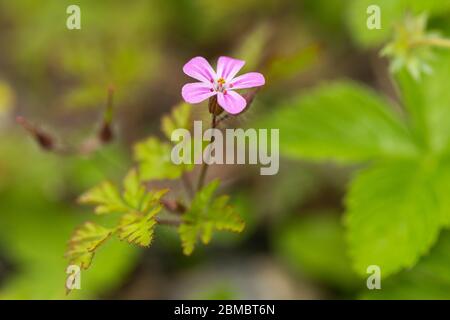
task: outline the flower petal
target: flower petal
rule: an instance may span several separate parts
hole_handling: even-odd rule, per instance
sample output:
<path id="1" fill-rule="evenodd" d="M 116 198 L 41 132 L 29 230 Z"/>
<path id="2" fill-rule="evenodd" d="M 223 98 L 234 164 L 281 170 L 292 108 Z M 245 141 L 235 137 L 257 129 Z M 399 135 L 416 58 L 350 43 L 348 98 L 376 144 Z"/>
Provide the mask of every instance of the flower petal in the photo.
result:
<path id="1" fill-rule="evenodd" d="M 234 59 L 229 57 L 221 56 L 223 57 L 219 57 L 217 67 L 217 74 L 218 78 L 223 78 L 227 81 L 231 80 L 239 71 L 244 65 L 246 61 Z"/>
<path id="2" fill-rule="evenodd" d="M 205 58 L 199 56 L 191 59 L 190 61 L 185 64 L 183 68 L 183 72 L 187 75 L 202 82 L 206 83 L 210 83 L 216 79 L 216 74 L 213 69 Z"/>
<path id="3" fill-rule="evenodd" d="M 252 73 L 247 73 L 235 78 L 231 80 L 230 85 L 234 89 L 240 89 L 256 87 L 261 86 L 265 84 L 265 80 L 264 76 L 260 73 L 254 72 L 250 72 Z"/>
<path id="4" fill-rule="evenodd" d="M 243 111 L 245 108 L 247 104 L 246 100 L 240 95 L 232 90 L 229 90 L 225 93 L 218 92 L 218 102 L 221 107 L 226 111 L 231 114 L 237 114 Z"/>
<path id="5" fill-rule="evenodd" d="M 196 83 L 189 83 L 183 86 L 182 91 L 182 96 L 185 101 L 193 104 L 201 102 L 216 94 L 216 93 L 213 89 L 212 91 L 212 86 L 213 85 L 200 82 Z"/>

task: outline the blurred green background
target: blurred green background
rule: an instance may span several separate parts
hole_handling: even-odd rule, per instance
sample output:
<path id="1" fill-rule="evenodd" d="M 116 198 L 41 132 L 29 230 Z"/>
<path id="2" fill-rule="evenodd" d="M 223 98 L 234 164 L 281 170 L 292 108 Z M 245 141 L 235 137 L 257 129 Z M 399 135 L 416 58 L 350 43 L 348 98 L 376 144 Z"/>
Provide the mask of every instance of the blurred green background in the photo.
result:
<path id="1" fill-rule="evenodd" d="M 91 217 L 89 209 L 76 205 L 76 196 L 106 178 L 119 181 L 131 164 L 131 150 L 133 142 L 159 132 L 159 119 L 181 100 L 181 86 L 188 81 L 182 70 L 184 63 L 194 56 L 204 56 L 214 64 L 218 56 L 227 55 L 248 61 L 244 71 L 261 71 L 268 81 L 248 113 L 226 124 L 231 127 L 248 127 L 279 106 L 326 80 L 349 78 L 365 84 L 390 97 L 395 97 L 389 78 L 387 61 L 377 54 L 390 33 L 389 25 L 405 13 L 404 1 L 375 1 L 383 4 L 383 31 L 372 33 L 365 28 L 367 0 L 273 0 L 221 1 L 199 0 L 70 1 L 62 0 L 0 0 L 0 299 L 79 299 L 102 298 L 125 299 L 189 298 L 194 299 L 297 299 L 374 298 L 362 279 L 352 272 L 342 222 L 343 200 L 348 182 L 355 168 L 326 163 L 319 164 L 282 157 L 278 176 L 261 176 L 255 166 L 214 166 L 209 173 L 209 177 L 220 177 L 247 225 L 243 234 L 218 236 L 208 247 L 200 246 L 191 257 L 184 257 L 174 230 L 163 227 L 157 229 L 155 243 L 146 251 L 115 240 L 100 249 L 91 268 L 82 274 L 82 289 L 65 296 L 65 246 L 75 226 Z M 382 298 L 450 298 L 450 263 L 448 234 L 444 233 L 434 250 L 445 257 L 441 259 L 424 257 L 417 266 L 387 279 Z M 21 114 L 69 144 L 76 145 L 98 125 L 109 84 L 116 88 L 114 125 L 117 137 L 114 143 L 89 156 L 62 156 L 43 152 L 13 119 Z M 450 30 L 449 5 L 446 1 L 415 1 L 414 11 L 430 13 L 432 25 L 444 32 Z M 82 30 L 69 31 L 66 27 L 66 7 L 74 3 L 81 7 Z M 432 280 L 436 269 L 445 270 L 446 280 Z M 195 107 L 198 118 L 207 116 L 207 107 Z"/>

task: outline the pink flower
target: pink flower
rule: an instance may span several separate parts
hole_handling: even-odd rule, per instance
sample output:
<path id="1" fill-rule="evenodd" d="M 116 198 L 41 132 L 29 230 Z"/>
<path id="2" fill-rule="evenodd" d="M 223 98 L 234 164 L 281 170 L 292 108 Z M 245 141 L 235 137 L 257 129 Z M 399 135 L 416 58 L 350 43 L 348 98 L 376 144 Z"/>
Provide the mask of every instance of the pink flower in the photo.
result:
<path id="1" fill-rule="evenodd" d="M 217 101 L 220 106 L 230 114 L 237 114 L 243 111 L 247 104 L 246 100 L 239 94 L 234 91 L 235 90 L 261 86 L 265 84 L 265 80 L 262 74 L 255 72 L 248 73 L 235 77 L 245 63 L 244 61 L 222 56 L 218 60 L 216 73 L 204 57 L 196 57 L 192 59 L 184 65 L 183 70 L 185 74 L 201 82 L 189 83 L 183 86 L 182 91 L 183 98 L 186 102 L 194 104 L 199 103 L 217 94 Z"/>

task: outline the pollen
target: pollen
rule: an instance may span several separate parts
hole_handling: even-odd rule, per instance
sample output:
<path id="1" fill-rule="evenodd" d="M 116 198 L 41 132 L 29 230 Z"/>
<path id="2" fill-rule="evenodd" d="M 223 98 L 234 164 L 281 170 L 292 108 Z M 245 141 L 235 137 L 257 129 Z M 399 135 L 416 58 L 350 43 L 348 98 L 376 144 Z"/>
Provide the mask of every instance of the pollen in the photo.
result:
<path id="1" fill-rule="evenodd" d="M 223 78 L 219 78 L 217 81 L 217 82 L 219 86 L 223 86 L 225 83 L 225 79 Z"/>

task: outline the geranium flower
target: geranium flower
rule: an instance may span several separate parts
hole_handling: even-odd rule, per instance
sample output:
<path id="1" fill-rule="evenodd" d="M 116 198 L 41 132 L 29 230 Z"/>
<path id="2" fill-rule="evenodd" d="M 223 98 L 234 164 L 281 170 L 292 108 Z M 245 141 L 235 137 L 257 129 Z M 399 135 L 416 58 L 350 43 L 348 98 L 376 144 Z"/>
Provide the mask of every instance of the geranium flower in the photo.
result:
<path id="1" fill-rule="evenodd" d="M 246 100 L 234 90 L 243 89 L 261 86 L 265 84 L 265 80 L 263 75 L 256 72 L 252 72 L 236 77 L 236 75 L 244 65 L 245 61 L 222 56 L 218 60 L 216 73 L 206 59 L 202 57 L 196 57 L 192 59 L 184 65 L 183 70 L 185 74 L 201 82 L 189 83 L 183 86 L 182 91 L 183 98 L 186 102 L 194 104 L 199 103 L 217 94 L 217 102 L 224 110 L 231 114 L 237 114 L 243 111 L 247 104 Z"/>

